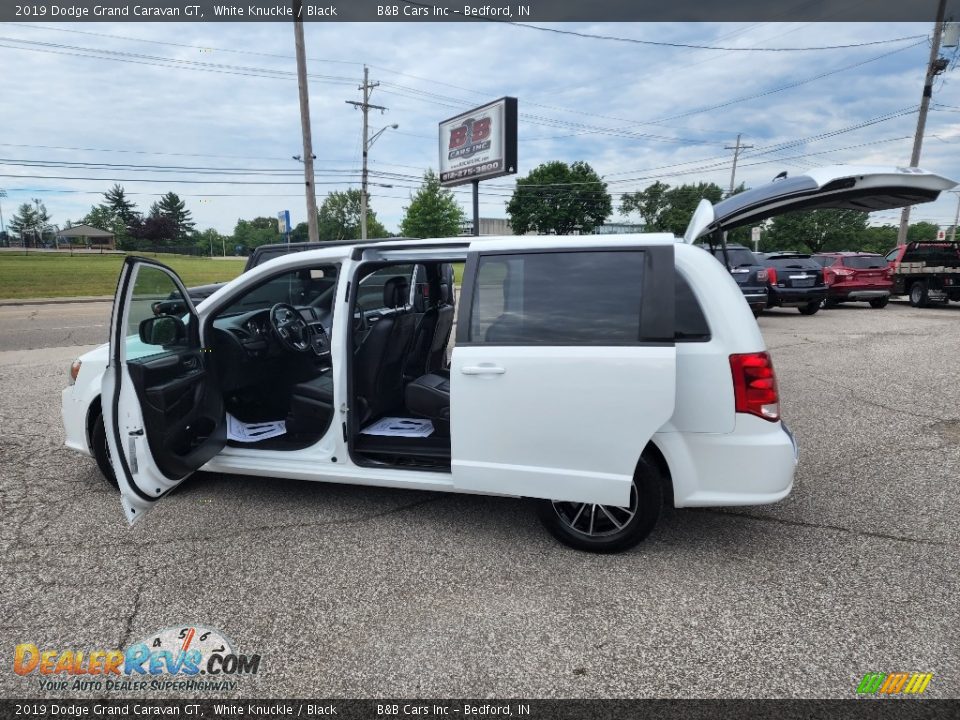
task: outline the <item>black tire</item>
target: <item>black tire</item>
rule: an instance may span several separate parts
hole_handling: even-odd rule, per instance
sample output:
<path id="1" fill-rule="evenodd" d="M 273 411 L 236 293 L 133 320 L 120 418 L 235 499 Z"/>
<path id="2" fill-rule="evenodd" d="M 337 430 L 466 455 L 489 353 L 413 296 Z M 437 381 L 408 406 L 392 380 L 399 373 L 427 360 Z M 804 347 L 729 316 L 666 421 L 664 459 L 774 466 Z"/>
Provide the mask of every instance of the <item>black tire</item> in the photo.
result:
<path id="1" fill-rule="evenodd" d="M 804 306 L 799 307 L 798 310 L 802 315 L 814 315 L 820 310 L 821 306 L 821 301 L 814 301 L 816 302 L 811 302 Z"/>
<path id="2" fill-rule="evenodd" d="M 827 309 L 836 307 L 840 304 L 837 300 L 828 298 L 823 301 L 823 308 Z"/>
<path id="3" fill-rule="evenodd" d="M 663 491 L 661 477 L 654 465 L 641 458 L 636 471 L 631 491 L 631 507 L 627 509 L 610 506 L 590 505 L 586 503 L 567 503 L 544 500 L 537 501 L 537 510 L 540 520 L 553 537 L 565 545 L 583 551 L 599 553 L 613 553 L 632 548 L 647 537 L 653 529 L 661 513 L 663 504 Z M 616 528 L 610 517 L 625 523 L 621 528 Z M 587 511 L 592 513 L 592 525 L 588 523 Z M 633 514 L 627 517 L 632 508 Z M 592 527 L 594 532 L 587 532 Z"/>
<path id="4" fill-rule="evenodd" d="M 108 483 L 114 488 L 119 489 L 118 482 L 116 478 L 110 461 L 102 413 L 99 413 L 95 419 L 90 433 L 91 443 L 91 448 L 98 466 L 102 474 Z"/>
<path id="5" fill-rule="evenodd" d="M 875 298 L 870 300 L 869 303 L 872 308 L 879 309 L 886 307 L 889 301 L 889 297 L 882 297 L 880 298 Z"/>
<path id="6" fill-rule="evenodd" d="M 928 296 L 927 285 L 925 281 L 917 281 L 910 286 L 909 293 L 909 301 L 911 306 L 922 308 L 927 306 L 928 302 Z"/>

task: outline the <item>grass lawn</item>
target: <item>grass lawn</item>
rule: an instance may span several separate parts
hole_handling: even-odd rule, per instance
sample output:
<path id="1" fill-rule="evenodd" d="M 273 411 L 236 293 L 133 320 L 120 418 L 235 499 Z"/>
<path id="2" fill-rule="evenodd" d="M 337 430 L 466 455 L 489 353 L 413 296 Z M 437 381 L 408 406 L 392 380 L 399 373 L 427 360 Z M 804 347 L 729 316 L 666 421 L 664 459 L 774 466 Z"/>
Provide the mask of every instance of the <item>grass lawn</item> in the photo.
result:
<path id="1" fill-rule="evenodd" d="M 0 299 L 114 295 L 124 255 L 63 255 L 51 253 L 21 255 L 4 252 L 0 254 Z M 186 287 L 230 280 L 242 273 L 246 258 L 213 259 L 209 258 L 162 254 L 154 256 L 177 272 Z"/>

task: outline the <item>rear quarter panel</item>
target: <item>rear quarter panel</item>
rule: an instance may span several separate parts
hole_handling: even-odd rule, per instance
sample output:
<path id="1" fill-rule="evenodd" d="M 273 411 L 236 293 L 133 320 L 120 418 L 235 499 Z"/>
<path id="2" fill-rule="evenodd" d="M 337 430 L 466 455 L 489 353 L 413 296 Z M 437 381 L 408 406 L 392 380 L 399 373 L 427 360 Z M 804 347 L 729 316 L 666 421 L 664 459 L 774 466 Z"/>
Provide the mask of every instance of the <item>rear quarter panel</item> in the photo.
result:
<path id="1" fill-rule="evenodd" d="M 734 395 L 729 359 L 729 354 L 763 351 L 765 345 L 754 317 L 739 287 L 723 266 L 704 250 L 685 244 L 678 244 L 675 250 L 676 267 L 689 284 L 703 311 L 711 330 L 711 340 L 707 342 L 677 342 L 677 367 L 676 394 L 674 415 L 660 432 L 729 433 L 735 429 Z"/>

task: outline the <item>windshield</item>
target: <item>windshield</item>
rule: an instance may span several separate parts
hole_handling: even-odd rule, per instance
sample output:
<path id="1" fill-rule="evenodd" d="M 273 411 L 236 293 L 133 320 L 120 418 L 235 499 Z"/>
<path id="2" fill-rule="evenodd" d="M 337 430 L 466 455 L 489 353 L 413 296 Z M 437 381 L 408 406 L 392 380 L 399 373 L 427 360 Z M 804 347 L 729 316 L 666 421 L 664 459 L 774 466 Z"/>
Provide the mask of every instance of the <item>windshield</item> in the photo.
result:
<path id="1" fill-rule="evenodd" d="M 312 268 L 300 268 L 277 275 L 254 287 L 232 302 L 218 315 L 223 316 L 233 315 L 271 308 L 276 302 L 297 306 L 313 305 L 325 310 L 330 310 L 333 291 L 336 284 L 338 268 L 334 265 L 325 265 Z"/>
<path id="2" fill-rule="evenodd" d="M 887 262 L 884 257 L 878 255 L 874 256 L 849 256 L 843 258 L 843 266 L 855 269 L 882 269 L 887 267 Z"/>

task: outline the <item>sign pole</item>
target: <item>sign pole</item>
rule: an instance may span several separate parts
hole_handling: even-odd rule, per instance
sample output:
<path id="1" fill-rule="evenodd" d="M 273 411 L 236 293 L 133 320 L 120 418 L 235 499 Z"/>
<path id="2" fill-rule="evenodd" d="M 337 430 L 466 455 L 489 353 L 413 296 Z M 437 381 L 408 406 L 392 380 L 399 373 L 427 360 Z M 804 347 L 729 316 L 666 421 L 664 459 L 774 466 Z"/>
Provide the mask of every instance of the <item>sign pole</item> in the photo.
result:
<path id="1" fill-rule="evenodd" d="M 479 180 L 472 180 L 472 187 L 473 209 L 473 236 L 479 236 L 480 234 L 479 194 Z"/>

